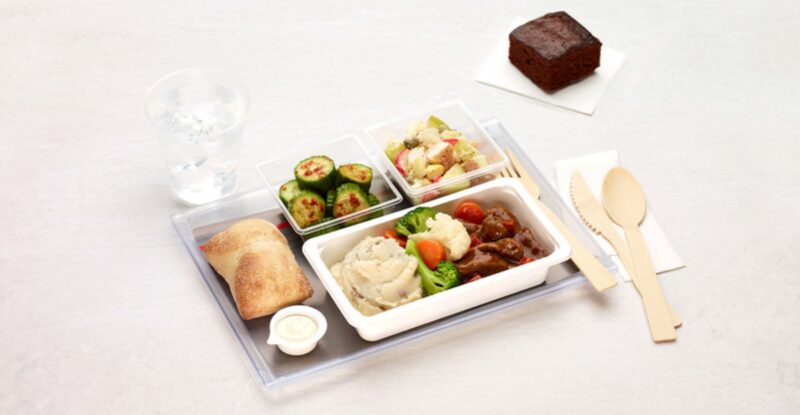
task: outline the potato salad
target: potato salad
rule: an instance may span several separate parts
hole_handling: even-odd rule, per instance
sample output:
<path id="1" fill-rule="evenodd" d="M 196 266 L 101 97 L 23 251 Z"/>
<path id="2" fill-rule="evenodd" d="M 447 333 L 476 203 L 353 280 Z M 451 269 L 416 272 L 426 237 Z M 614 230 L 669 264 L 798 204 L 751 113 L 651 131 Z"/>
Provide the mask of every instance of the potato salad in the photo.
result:
<path id="1" fill-rule="evenodd" d="M 387 156 L 393 163 L 395 167 L 408 183 L 412 189 L 422 188 L 442 180 L 447 180 L 481 168 L 487 166 L 487 158 L 477 150 L 474 144 L 462 136 L 461 132 L 451 129 L 443 120 L 431 115 L 427 120 L 410 125 L 406 131 L 403 140 L 395 139 L 389 141 L 385 150 Z M 448 189 L 448 193 L 458 191 L 469 187 L 469 181 L 453 183 L 456 188 Z"/>

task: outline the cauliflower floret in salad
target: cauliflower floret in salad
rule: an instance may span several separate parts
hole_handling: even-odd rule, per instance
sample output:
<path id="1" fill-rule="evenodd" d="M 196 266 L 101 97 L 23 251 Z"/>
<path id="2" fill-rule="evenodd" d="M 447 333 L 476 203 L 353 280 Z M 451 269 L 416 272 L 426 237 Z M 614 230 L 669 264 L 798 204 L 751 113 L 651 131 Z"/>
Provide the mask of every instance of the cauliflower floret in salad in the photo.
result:
<path id="1" fill-rule="evenodd" d="M 427 148 L 435 145 L 442 142 L 442 138 L 437 128 L 425 128 L 418 133 L 416 137 L 419 141 L 421 145 Z"/>
<path id="2" fill-rule="evenodd" d="M 427 219 L 426 224 L 429 228 L 427 231 L 410 235 L 409 238 L 417 242 L 423 240 L 437 240 L 445 247 L 447 260 L 450 261 L 456 261 L 462 258 L 469 249 L 471 242 L 470 236 L 462 223 L 449 215 L 439 212 L 432 218 Z"/>
<path id="3" fill-rule="evenodd" d="M 426 124 L 423 120 L 419 122 L 413 123 L 407 127 L 404 136 L 405 139 L 409 139 L 416 138 L 420 131 L 426 128 Z"/>

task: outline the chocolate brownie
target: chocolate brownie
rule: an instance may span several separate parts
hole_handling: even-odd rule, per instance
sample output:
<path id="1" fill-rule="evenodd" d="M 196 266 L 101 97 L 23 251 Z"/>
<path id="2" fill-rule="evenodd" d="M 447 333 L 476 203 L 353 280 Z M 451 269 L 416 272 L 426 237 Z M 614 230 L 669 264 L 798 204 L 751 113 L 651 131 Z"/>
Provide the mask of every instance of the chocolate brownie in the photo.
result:
<path id="1" fill-rule="evenodd" d="M 591 74 L 599 66 L 602 43 L 580 24 L 565 12 L 561 11 L 547 14 L 518 27 L 510 33 L 509 61 L 544 91 L 553 92 L 578 81 Z"/>

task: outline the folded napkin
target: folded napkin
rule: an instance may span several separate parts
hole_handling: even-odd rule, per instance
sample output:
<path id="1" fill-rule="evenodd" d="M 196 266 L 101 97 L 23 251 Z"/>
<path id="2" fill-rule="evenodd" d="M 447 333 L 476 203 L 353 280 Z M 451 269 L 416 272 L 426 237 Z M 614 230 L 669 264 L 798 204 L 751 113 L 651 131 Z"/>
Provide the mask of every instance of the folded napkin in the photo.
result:
<path id="1" fill-rule="evenodd" d="M 595 73 L 577 83 L 551 94 L 546 93 L 534 84 L 509 62 L 508 56 L 509 42 L 508 37 L 510 32 L 528 20 L 518 17 L 504 32 L 489 57 L 476 76 L 476 81 L 508 91 L 567 109 L 590 115 L 594 112 L 602 96 L 614 78 L 627 61 L 624 53 L 603 45 L 601 51 L 601 62 Z"/>
<path id="2" fill-rule="evenodd" d="M 571 175 L 576 169 L 581 173 L 593 194 L 598 200 L 602 201 L 601 190 L 604 179 L 608 171 L 619 164 L 619 158 L 616 150 L 558 161 L 555 165 L 558 191 L 560 195 L 572 211 L 577 215 L 571 199 L 570 190 Z M 640 228 L 649 249 L 656 272 L 660 273 L 684 267 L 684 263 L 661 228 L 653 215 L 649 207 Z M 602 236 L 592 233 L 595 239 L 602 248 L 606 254 L 610 255 L 620 269 L 620 273 L 625 281 L 631 281 L 629 276 L 611 245 Z M 621 228 L 615 225 L 618 232 L 624 238 L 624 234 Z"/>

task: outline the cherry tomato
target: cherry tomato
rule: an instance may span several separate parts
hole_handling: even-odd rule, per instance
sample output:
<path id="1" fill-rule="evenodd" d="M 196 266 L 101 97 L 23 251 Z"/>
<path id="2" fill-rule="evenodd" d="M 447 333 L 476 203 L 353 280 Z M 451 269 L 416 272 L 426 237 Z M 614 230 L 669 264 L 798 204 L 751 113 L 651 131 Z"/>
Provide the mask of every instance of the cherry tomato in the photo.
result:
<path id="1" fill-rule="evenodd" d="M 528 257 L 523 257 L 519 260 L 519 264 L 524 264 L 529 263 L 534 261 L 535 259 Z"/>
<path id="2" fill-rule="evenodd" d="M 476 224 L 480 224 L 486 216 L 484 212 L 480 206 L 476 203 L 472 202 L 461 202 L 456 208 L 454 214 L 455 217 L 464 221 Z"/>
<path id="3" fill-rule="evenodd" d="M 422 240 L 417 242 L 417 247 L 425 265 L 430 269 L 435 269 L 440 262 L 446 260 L 446 252 L 444 246 L 439 241 L 433 240 Z"/>
<path id="4" fill-rule="evenodd" d="M 399 235 L 398 234 L 394 229 L 389 229 L 384 231 L 383 236 L 384 238 L 388 239 L 392 239 L 396 240 L 401 247 L 405 248 L 406 244 L 406 240 Z"/>

